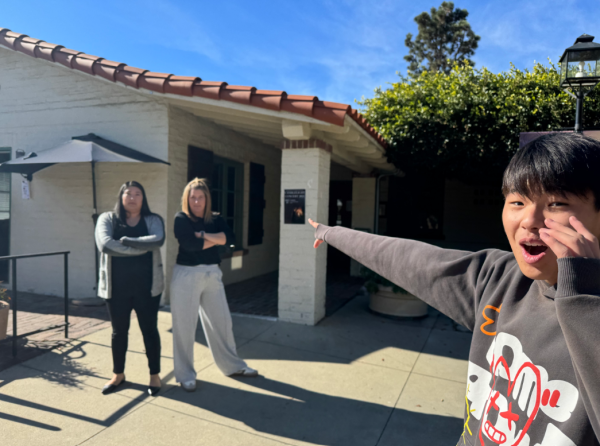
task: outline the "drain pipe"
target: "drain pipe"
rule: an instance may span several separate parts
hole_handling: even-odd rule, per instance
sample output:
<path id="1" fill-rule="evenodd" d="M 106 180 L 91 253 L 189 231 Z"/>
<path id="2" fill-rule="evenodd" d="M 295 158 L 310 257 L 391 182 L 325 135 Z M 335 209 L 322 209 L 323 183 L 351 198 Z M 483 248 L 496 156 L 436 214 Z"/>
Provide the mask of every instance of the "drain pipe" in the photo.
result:
<path id="1" fill-rule="evenodd" d="M 374 229 L 374 234 L 378 236 L 379 220 L 379 207 L 380 185 L 380 181 L 383 177 L 392 176 L 400 177 L 404 177 L 406 175 L 399 169 L 397 169 L 392 172 L 388 172 L 382 173 L 376 178 L 376 189 L 375 206 Z"/>

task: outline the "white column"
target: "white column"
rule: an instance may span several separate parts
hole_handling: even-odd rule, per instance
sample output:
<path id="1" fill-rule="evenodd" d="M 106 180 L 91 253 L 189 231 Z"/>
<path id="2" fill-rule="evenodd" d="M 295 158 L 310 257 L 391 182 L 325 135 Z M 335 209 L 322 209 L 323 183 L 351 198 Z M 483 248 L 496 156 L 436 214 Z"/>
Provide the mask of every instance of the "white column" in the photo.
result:
<path id="1" fill-rule="evenodd" d="M 331 147 L 318 139 L 304 141 L 286 141 L 283 146 L 282 163 L 281 195 L 279 280 L 278 293 L 278 312 L 279 320 L 309 325 L 314 325 L 325 316 L 326 269 L 327 265 L 327 247 L 322 245 L 319 249 L 313 249 L 314 237 L 314 229 L 308 223 L 308 218 L 327 224 L 328 215 L 331 151 Z M 306 224 L 284 224 L 284 195 L 286 189 L 302 189 L 306 190 L 305 213 Z"/>
<path id="2" fill-rule="evenodd" d="M 352 194 L 352 229 L 366 230 L 373 233 L 374 229 L 375 209 L 376 179 L 372 177 L 353 177 Z M 360 267 L 359 263 L 352 259 L 351 262 L 351 276 L 360 276 Z"/>

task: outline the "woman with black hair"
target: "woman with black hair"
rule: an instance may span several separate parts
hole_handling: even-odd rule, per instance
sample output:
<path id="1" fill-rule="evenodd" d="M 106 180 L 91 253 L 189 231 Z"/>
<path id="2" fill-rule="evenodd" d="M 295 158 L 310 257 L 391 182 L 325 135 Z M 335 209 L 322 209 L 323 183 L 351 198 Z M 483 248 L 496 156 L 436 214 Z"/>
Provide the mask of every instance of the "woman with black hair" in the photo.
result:
<path id="1" fill-rule="evenodd" d="M 165 239 L 164 224 L 161 216 L 151 213 L 143 186 L 134 180 L 121 185 L 114 211 L 100 214 L 96 227 L 95 236 L 97 245 L 101 255 L 98 290 L 99 297 L 106 299 L 113 330 L 112 337 L 113 377 L 103 388 L 102 393 L 107 394 L 112 392 L 125 381 L 124 372 L 131 312 L 135 310 L 144 341 L 150 372 L 149 395 L 155 395 L 160 389 L 160 356 L 161 346 L 157 323 L 159 305 L 164 286 L 163 268 L 160 251 Z"/>

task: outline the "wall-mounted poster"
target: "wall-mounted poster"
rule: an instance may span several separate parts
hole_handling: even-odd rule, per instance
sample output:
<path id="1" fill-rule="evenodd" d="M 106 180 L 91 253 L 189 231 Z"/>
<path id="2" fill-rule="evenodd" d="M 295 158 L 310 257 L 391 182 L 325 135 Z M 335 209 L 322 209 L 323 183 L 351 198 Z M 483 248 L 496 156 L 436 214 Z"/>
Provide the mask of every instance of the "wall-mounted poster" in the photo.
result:
<path id="1" fill-rule="evenodd" d="M 305 199 L 306 193 L 304 189 L 284 190 L 284 224 L 305 224 Z"/>

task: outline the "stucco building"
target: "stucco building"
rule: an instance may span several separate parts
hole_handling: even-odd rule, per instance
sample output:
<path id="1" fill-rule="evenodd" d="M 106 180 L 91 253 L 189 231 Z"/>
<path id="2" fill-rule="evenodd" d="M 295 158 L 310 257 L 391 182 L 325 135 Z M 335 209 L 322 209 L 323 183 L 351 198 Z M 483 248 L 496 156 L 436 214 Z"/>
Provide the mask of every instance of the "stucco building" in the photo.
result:
<path id="1" fill-rule="evenodd" d="M 0 28 L 0 162 L 14 158 L 19 151 L 27 153 L 51 148 L 76 136 L 92 133 L 169 162 L 170 166 L 155 164 L 100 163 L 95 167 L 99 213 L 113 208 L 119 186 L 132 178 L 144 184 L 152 210 L 165 218 L 168 237 L 164 247 L 165 271 L 169 278 L 178 247 L 173 235 L 172 218 L 179 209 L 182 189 L 191 177 L 208 177 L 212 183 L 215 205 L 235 231 L 237 242 L 234 252 L 223 260 L 224 283 L 236 282 L 279 270 L 279 317 L 283 320 L 313 325 L 324 316 L 325 282 L 327 251 L 312 249 L 313 229 L 307 224 L 285 224 L 284 191 L 305 190 L 305 217 L 334 224 L 344 215 L 353 227 L 373 230 L 375 180 L 372 172 L 394 169 L 385 159 L 385 141 L 348 105 L 326 102 L 310 96 L 302 96 L 161 73 L 155 73 L 79 52 Z M 31 183 L 29 200 L 22 193 L 22 176 L 0 173 L 0 255 L 71 250 L 70 296 L 80 298 L 95 296 L 91 169 L 89 164 L 59 164 L 36 173 Z M 20 260 L 18 275 L 19 289 L 41 294 L 62 295 L 62 262 L 45 259 Z M 10 288 L 7 265 L 0 270 L 1 279 Z"/>

